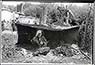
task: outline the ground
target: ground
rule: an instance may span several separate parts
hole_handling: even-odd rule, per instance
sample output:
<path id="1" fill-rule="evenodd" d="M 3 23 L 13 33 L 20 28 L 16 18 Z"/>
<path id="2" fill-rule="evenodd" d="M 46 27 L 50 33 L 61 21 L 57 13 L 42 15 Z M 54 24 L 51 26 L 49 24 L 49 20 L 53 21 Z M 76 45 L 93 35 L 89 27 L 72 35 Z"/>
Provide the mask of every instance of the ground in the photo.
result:
<path id="1" fill-rule="evenodd" d="M 80 54 L 75 55 L 70 57 L 63 56 L 61 55 L 57 56 L 53 55 L 51 51 L 52 51 L 52 49 L 46 54 L 48 55 L 41 55 L 35 56 L 31 55 L 34 53 L 32 51 L 28 50 L 18 47 L 17 48 L 15 44 L 17 41 L 18 36 L 17 38 L 17 32 L 5 31 L 3 31 L 2 34 L 2 62 L 5 63 L 11 63 L 9 62 L 14 63 L 64 63 L 79 64 L 90 64 L 91 62 L 91 60 L 87 59 L 84 55 Z"/>

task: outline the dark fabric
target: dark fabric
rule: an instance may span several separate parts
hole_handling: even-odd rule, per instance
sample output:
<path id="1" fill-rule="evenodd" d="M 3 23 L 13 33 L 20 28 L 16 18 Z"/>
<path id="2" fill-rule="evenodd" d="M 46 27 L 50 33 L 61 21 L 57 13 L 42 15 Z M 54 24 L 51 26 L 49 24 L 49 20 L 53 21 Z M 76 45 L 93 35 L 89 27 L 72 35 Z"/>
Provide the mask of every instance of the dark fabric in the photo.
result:
<path id="1" fill-rule="evenodd" d="M 78 35 L 79 35 L 78 31 L 79 27 L 74 28 L 65 30 L 60 31 L 62 30 L 58 31 L 54 30 L 56 31 L 52 30 L 42 29 L 43 31 L 43 35 L 48 42 L 47 46 L 49 46 L 51 48 L 55 48 L 59 45 L 61 45 L 60 42 L 60 41 L 64 41 L 63 45 L 65 43 L 67 43 L 72 44 L 75 40 L 78 41 Z M 30 44 L 32 46 L 33 46 L 31 42 L 31 38 L 32 40 L 34 36 L 35 37 L 37 30 L 39 30 L 39 29 L 31 27 L 25 26 L 19 24 L 18 26 L 18 24 L 16 25 L 18 29 L 18 40 L 19 44 L 27 44 L 25 45 Z"/>

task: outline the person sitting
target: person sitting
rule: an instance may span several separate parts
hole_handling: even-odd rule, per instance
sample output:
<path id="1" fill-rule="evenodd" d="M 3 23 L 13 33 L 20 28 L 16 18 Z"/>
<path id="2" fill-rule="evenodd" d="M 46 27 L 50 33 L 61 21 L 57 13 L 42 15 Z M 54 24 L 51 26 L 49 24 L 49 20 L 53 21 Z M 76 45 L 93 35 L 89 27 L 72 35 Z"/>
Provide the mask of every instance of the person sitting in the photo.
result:
<path id="1" fill-rule="evenodd" d="M 35 36 L 31 41 L 32 43 L 32 41 L 36 42 L 39 46 L 40 47 L 46 47 L 48 42 L 44 36 L 42 34 L 42 30 L 38 30 Z"/>

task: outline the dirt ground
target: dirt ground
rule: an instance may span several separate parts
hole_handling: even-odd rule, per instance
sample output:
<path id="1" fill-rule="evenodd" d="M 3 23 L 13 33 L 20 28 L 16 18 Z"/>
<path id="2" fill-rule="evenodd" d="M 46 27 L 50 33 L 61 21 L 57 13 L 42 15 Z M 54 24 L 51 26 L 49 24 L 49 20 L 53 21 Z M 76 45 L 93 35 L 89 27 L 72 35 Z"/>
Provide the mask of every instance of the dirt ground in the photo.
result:
<path id="1" fill-rule="evenodd" d="M 80 54 L 75 55 L 70 57 L 62 56 L 63 55 L 56 56 L 52 54 L 51 49 L 48 54 L 47 52 L 47 55 L 43 55 L 35 56 L 31 55 L 34 53 L 30 50 L 27 50 L 23 48 L 17 47 L 16 47 L 15 43 L 17 43 L 17 37 L 18 39 L 17 34 L 17 32 L 14 32 L 14 33 L 10 31 L 3 31 L 2 34 L 2 63 L 63 63 L 78 64 L 91 64 L 91 60 L 87 59 L 84 55 Z"/>

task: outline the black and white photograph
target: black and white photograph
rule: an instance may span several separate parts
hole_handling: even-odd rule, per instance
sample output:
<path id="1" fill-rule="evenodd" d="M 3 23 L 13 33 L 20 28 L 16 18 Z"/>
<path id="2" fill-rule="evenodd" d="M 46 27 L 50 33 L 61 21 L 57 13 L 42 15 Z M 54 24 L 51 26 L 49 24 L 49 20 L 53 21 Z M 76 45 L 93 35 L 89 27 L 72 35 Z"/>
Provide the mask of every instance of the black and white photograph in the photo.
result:
<path id="1" fill-rule="evenodd" d="M 2 52 L 1 57 L 2 63 L 32 63 L 43 63 L 41 64 L 48 63 L 54 63 L 73 64 L 92 64 L 92 59 L 93 59 L 92 55 L 93 51 L 92 47 L 93 47 L 94 23 L 94 3 L 81 3 L 73 2 L 75 3 L 57 2 L 51 3 L 41 2 L 23 1 L 2 1 L 1 16 L 1 26 L 2 30 L 1 37 L 2 35 L 1 51 Z"/>

